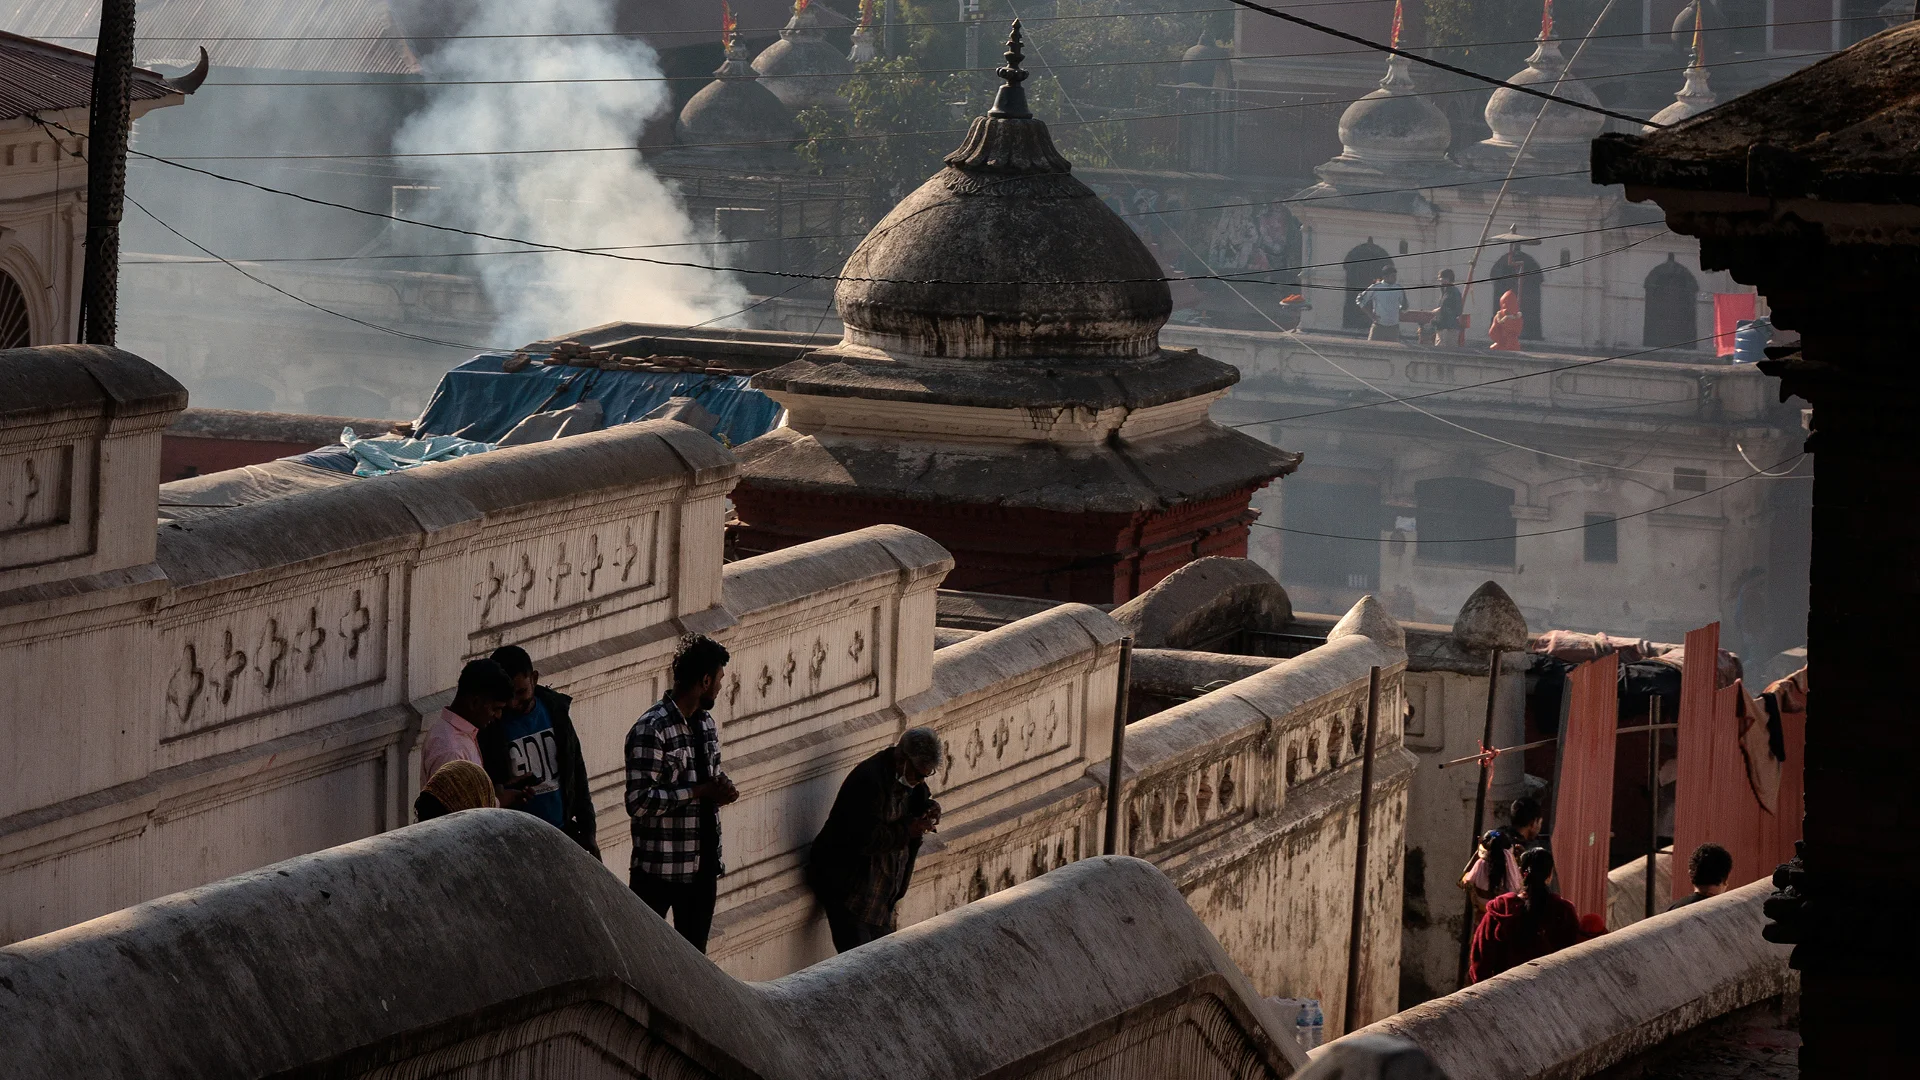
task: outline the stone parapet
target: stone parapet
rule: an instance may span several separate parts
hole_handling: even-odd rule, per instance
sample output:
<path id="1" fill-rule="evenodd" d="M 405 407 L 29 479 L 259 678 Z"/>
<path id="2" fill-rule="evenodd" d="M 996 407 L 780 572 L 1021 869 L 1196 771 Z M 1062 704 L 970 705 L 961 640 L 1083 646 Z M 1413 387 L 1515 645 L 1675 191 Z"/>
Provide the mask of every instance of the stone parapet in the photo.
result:
<path id="1" fill-rule="evenodd" d="M 1762 940 L 1763 907 L 1771 882 L 1756 882 L 1718 897 L 1647 920 L 1547 956 L 1369 1026 L 1356 1035 L 1383 1034 L 1405 1038 L 1420 1046 L 1447 1075 L 1495 1080 L 1556 1080 L 1588 1077 L 1704 1023 L 1748 1005 L 1797 992 L 1798 976 L 1787 967 L 1789 948 Z"/>
<path id="2" fill-rule="evenodd" d="M 987 1077 L 1285 1078 L 1303 1063 L 1291 1035 L 1159 873 L 1133 859 L 1101 859 L 1068 868 L 781 980 L 746 984 L 718 970 L 561 834 L 524 814 L 480 809 L 267 867 L 0 950 L 0 977 L 8 988 L 0 1013 L 11 1074 L 48 1078 L 248 1078 L 269 1075 L 632 1075 L 806 1080 L 881 1075 L 947 1080 Z"/>

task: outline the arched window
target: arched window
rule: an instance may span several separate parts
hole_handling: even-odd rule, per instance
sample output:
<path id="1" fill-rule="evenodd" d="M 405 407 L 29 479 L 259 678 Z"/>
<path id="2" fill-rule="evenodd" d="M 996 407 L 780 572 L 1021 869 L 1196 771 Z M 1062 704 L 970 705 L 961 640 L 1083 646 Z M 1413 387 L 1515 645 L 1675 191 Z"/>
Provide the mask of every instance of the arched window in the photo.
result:
<path id="1" fill-rule="evenodd" d="M 1699 348 L 1698 307 L 1699 288 L 1696 278 L 1670 253 L 1666 262 L 1655 267 L 1644 279 L 1645 307 L 1643 346 L 1660 348 L 1693 349 Z"/>
<path id="2" fill-rule="evenodd" d="M 1510 289 L 1518 289 L 1521 309 L 1524 319 L 1521 335 L 1522 340 L 1543 340 L 1541 309 L 1541 276 L 1538 262 L 1513 245 L 1492 267 L 1489 276 L 1492 286 L 1488 319 L 1498 310 L 1500 297 Z"/>
<path id="3" fill-rule="evenodd" d="M 1515 523 L 1512 513 L 1514 492 L 1509 488 L 1473 478 L 1451 477 L 1416 482 L 1417 545 L 1416 560 L 1423 561 L 1498 567 L 1513 567 L 1516 558 Z"/>
<path id="4" fill-rule="evenodd" d="M 0 348 L 19 348 L 28 346 L 32 339 L 31 325 L 25 295 L 16 280 L 4 271 L 0 271 Z"/>
<path id="5" fill-rule="evenodd" d="M 1342 326 L 1346 329 L 1367 330 L 1372 323 L 1367 314 L 1355 305 L 1359 293 L 1371 285 L 1392 262 L 1387 251 L 1369 241 L 1349 250 L 1345 258 L 1346 291 L 1342 314 Z"/>

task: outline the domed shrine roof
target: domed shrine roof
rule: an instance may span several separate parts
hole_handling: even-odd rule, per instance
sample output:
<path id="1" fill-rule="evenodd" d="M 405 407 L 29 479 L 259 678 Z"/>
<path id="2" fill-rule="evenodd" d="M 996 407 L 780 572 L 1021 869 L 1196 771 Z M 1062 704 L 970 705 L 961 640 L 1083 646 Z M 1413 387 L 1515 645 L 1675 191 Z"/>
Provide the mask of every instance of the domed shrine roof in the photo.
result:
<path id="1" fill-rule="evenodd" d="M 1163 269 L 1135 232 L 1089 188 L 1071 175 L 1071 165 L 1056 149 L 1043 122 L 1033 117 L 1024 98 L 1018 23 L 992 111 L 974 119 L 963 144 L 945 158 L 947 166 L 896 206 L 866 237 L 848 260 L 835 295 L 849 344 L 898 355 L 954 359 L 1045 358 L 1136 358 L 1154 354 L 1172 304 Z"/>
<path id="2" fill-rule="evenodd" d="M 675 125 L 675 141 L 684 146 L 716 150 L 735 150 L 766 153 L 784 150 L 804 136 L 791 110 L 763 84 L 749 63 L 744 47 L 734 42 L 728 45 L 725 62 L 714 73 L 715 79 L 692 96 L 681 111 Z"/>
<path id="3" fill-rule="evenodd" d="M 1452 138 L 1451 125 L 1444 113 L 1417 90 L 1410 73 L 1410 62 L 1404 57 L 1392 56 L 1378 89 L 1349 105 L 1340 119 L 1338 130 L 1343 152 L 1315 171 L 1330 182 L 1345 174 L 1364 174 L 1375 177 L 1385 174 L 1405 175 L 1420 172 L 1425 167 L 1449 165 L 1446 157 Z"/>
<path id="4" fill-rule="evenodd" d="M 1479 145 L 1487 150 L 1503 152 L 1507 161 L 1526 142 L 1528 160 L 1565 158 L 1582 166 L 1587 162 L 1590 142 L 1600 133 L 1606 121 L 1602 115 L 1502 87 L 1493 92 L 1483 114 L 1492 136 Z M 1568 66 L 1558 43 L 1543 32 L 1536 50 L 1528 59 L 1528 67 L 1508 79 L 1509 83 L 1536 87 L 1559 98 L 1597 106 L 1601 103 L 1584 81 L 1571 76 L 1561 79 Z"/>
<path id="5" fill-rule="evenodd" d="M 1214 43 L 1203 33 L 1201 40 L 1186 50 L 1179 67 L 1178 82 L 1183 85 L 1218 86 L 1230 85 L 1232 81 L 1230 63 L 1232 52 Z"/>
<path id="6" fill-rule="evenodd" d="M 799 0 L 792 16 L 778 39 L 761 52 L 752 62 L 752 69 L 761 76 L 764 86 L 794 112 L 815 106 L 833 108 L 844 107 L 848 102 L 839 92 L 845 77 L 853 71 L 848 59 L 826 41 L 821 17 L 808 0 Z"/>

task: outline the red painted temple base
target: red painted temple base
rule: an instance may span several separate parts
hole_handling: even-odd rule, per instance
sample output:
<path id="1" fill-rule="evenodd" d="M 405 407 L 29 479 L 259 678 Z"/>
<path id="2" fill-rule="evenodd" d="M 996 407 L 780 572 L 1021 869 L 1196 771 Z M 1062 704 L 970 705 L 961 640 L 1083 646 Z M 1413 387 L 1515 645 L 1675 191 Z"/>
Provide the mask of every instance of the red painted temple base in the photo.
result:
<path id="1" fill-rule="evenodd" d="M 747 557 L 876 524 L 898 524 L 926 534 L 954 554 L 957 566 L 944 582 L 947 588 L 1096 604 L 1118 604 L 1138 595 L 1186 563 L 1205 556 L 1246 556 L 1250 525 L 1259 515 L 1248 507 L 1253 488 L 1167 510 L 1130 513 L 1074 513 L 992 505 L 878 498 L 755 488 L 746 480 L 731 494 L 740 522 L 730 526 L 729 538 L 737 557 Z"/>

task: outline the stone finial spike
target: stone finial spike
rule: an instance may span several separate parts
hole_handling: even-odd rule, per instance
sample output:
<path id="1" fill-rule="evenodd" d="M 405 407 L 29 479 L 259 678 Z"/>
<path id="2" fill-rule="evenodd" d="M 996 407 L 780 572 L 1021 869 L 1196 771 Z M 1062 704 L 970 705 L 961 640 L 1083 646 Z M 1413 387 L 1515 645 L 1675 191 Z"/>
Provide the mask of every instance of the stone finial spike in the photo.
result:
<path id="1" fill-rule="evenodd" d="M 1020 20 L 1015 18 L 1007 44 L 1006 63 L 995 72 L 1004 81 L 988 114 L 991 118 L 1018 119 L 1032 119 L 1032 114 L 1028 107 L 1021 84 L 1029 75 L 1020 66 L 1024 58 Z"/>
<path id="2" fill-rule="evenodd" d="M 1326 635 L 1329 642 L 1349 636 L 1360 636 L 1368 638 L 1380 646 L 1404 651 L 1406 646 L 1405 634 L 1398 622 L 1391 617 L 1373 594 L 1365 594 L 1335 625 Z"/>
<path id="3" fill-rule="evenodd" d="M 1477 588 L 1460 609 L 1453 627 L 1453 638 L 1461 647 L 1477 653 L 1484 653 L 1496 648 L 1506 651 L 1518 651 L 1526 649 L 1529 633 L 1524 617 L 1509 595 L 1496 582 L 1488 581 Z"/>

